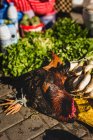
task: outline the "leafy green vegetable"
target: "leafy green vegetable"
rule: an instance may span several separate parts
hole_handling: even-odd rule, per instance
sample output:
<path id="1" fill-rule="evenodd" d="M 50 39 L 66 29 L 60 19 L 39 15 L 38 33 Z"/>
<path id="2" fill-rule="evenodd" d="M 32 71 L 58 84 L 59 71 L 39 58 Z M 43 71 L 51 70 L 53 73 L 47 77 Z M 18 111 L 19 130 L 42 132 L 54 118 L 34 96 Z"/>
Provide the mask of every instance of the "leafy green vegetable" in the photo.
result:
<path id="1" fill-rule="evenodd" d="M 33 26 L 38 25 L 41 23 L 39 16 L 38 18 L 38 16 L 34 16 L 30 19 L 29 20 L 30 25 L 35 25 Z"/>
<path id="2" fill-rule="evenodd" d="M 55 47 L 54 52 L 58 54 L 59 54 L 59 55 L 62 59 L 64 62 L 64 59 L 67 59 L 71 61 L 73 60 L 77 60 L 83 58 L 81 57 L 85 57 L 85 55 L 89 52 L 93 50 L 93 38 L 87 38 L 88 34 L 88 31 L 86 29 L 82 29 L 80 25 L 79 25 L 73 20 L 69 18 L 64 18 L 63 20 L 61 19 L 58 20 L 54 25 L 52 29 L 52 31 L 50 31 L 52 37 L 54 37 L 54 41 Z"/>
<path id="3" fill-rule="evenodd" d="M 43 65 L 44 65 L 44 61 L 47 57 L 48 55 L 48 51 L 51 51 L 53 47 L 53 45 L 52 41 L 48 38 L 46 39 L 43 34 L 37 33 L 32 33 L 32 36 L 29 32 L 29 38 L 27 38 L 27 37 L 21 40 L 19 40 L 18 44 L 13 45 L 6 48 L 6 56 L 5 54 L 1 54 L 3 55 L 1 56 L 3 61 L 2 62 L 2 69 L 5 75 L 7 75 L 18 76 L 27 72 L 31 70 L 33 70 L 39 68 Z"/>
<path id="4" fill-rule="evenodd" d="M 18 76 L 32 70 L 39 68 L 43 66 L 51 60 L 51 57 L 50 52 L 52 51 L 58 55 L 62 60 L 64 62 L 65 59 L 68 59 L 70 61 L 77 60 L 81 59 L 85 57 L 89 57 L 93 56 L 93 38 L 88 38 L 87 35 L 87 30 L 82 29 L 81 27 L 72 20 L 68 18 L 63 18 L 65 19 L 59 19 L 54 25 L 52 29 L 46 30 L 46 32 L 40 33 L 35 32 L 31 32 L 26 34 L 25 38 L 19 40 L 18 44 L 13 45 L 6 48 L 6 54 L 2 54 L 1 52 L 0 56 L 2 59 L 2 70 L 4 73 L 4 75 L 7 75 Z"/>
<path id="5" fill-rule="evenodd" d="M 41 23 L 40 18 L 38 16 L 34 16 L 31 18 L 26 14 L 24 14 L 24 15 L 20 23 L 20 24 L 25 25 L 31 25 L 35 26 Z"/>

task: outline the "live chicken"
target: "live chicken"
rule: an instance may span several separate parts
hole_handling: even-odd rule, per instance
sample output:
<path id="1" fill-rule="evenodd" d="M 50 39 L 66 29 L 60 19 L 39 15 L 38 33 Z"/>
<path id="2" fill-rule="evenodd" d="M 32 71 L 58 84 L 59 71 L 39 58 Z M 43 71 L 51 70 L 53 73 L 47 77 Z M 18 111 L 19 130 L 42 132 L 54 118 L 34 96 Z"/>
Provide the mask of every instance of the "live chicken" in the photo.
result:
<path id="1" fill-rule="evenodd" d="M 9 114 L 13 114 L 17 112 L 21 109 L 22 105 L 34 108 L 40 112 L 57 119 L 57 120 L 64 121 L 68 121 L 74 119 L 76 114 L 76 109 L 73 98 L 71 96 L 65 89 L 64 85 L 65 81 L 67 78 L 67 68 L 63 65 L 61 61 L 57 56 L 53 54 L 53 59 L 49 65 L 37 70 L 32 71 L 25 74 L 21 76 L 16 78 L 16 80 L 14 80 L 14 85 L 16 88 L 17 92 L 15 100 L 8 99 L 4 100 L 7 102 L 5 103 L 0 104 L 0 106 L 7 106 L 7 108 L 5 111 L 7 115 Z"/>

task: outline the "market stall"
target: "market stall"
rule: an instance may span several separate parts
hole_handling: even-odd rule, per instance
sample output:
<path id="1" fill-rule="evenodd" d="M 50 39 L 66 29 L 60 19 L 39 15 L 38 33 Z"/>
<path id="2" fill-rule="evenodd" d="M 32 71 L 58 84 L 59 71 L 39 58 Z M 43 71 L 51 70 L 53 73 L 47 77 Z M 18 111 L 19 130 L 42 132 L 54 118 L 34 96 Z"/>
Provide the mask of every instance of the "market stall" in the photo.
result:
<path id="1" fill-rule="evenodd" d="M 0 105 L 4 107 L 6 114 L 14 114 L 20 110 L 23 105 L 29 107 L 29 105 L 33 108 L 60 121 L 67 122 L 76 120 L 93 127 L 93 48 L 92 25 L 90 29 L 85 24 L 82 26 L 75 21 L 70 17 L 62 17 L 55 18 L 58 12 L 53 9 L 43 16 L 41 15 L 35 14 L 31 12 L 21 12 L 17 11 L 15 5 L 11 4 L 8 4 L 6 9 L 8 18 L 2 17 L 0 20 L 0 36 L 1 50 L 0 54 L 1 60 L 1 66 L 2 76 L 6 78 L 7 77 L 14 82 L 14 86 L 17 91 L 16 95 L 9 99 L 6 98 Z M 46 28 L 46 24 L 49 24 L 48 28 Z M 12 16 L 11 9 L 14 11 Z M 61 11 L 62 14 L 66 12 Z M 22 17 L 19 18 L 20 13 Z M 91 10 L 93 12 L 91 8 L 87 10 Z M 31 13 L 31 18 L 29 15 Z M 84 12 L 84 17 L 86 15 Z M 21 34 L 19 33 L 21 29 Z M 0 81 L 3 82 L 3 80 Z"/>

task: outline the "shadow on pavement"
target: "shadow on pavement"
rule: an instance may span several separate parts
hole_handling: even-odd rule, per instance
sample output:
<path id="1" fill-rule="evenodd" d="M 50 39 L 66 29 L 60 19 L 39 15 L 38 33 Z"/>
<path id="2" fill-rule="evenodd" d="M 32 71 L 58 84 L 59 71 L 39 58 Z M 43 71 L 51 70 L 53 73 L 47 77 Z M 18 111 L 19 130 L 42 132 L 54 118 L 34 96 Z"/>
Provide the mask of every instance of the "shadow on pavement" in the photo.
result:
<path id="1" fill-rule="evenodd" d="M 43 140 L 81 140 L 81 138 L 79 138 L 76 136 L 67 131 L 58 129 L 51 130 L 49 129 L 45 131 L 45 136 L 44 134 Z"/>

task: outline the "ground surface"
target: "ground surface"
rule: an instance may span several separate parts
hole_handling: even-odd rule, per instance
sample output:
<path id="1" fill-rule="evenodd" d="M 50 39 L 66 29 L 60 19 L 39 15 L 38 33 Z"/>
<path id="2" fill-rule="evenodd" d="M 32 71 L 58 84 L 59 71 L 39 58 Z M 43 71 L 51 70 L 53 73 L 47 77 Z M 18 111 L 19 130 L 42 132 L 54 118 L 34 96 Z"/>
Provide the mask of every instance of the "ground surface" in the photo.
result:
<path id="1" fill-rule="evenodd" d="M 23 107 L 20 112 L 14 115 L 12 115 L 6 116 L 5 113 L 4 114 L 1 108 L 0 109 L 0 140 L 71 140 L 69 139 L 73 140 L 78 139 L 72 135 L 74 135 L 83 140 L 93 140 L 93 134 L 88 128 L 81 124 L 75 121 L 74 123 L 62 123 L 49 117 L 39 113 L 34 110 L 27 108 Z M 7 85 L 0 84 L 0 98 L 3 97 L 3 98 L 7 95 L 13 93 L 13 92 L 12 88 Z M 75 19 L 79 23 L 83 24 L 83 22 L 82 15 L 78 13 L 72 12 L 71 15 L 71 17 Z"/>
<path id="2" fill-rule="evenodd" d="M 63 138 L 65 134 L 64 133 L 64 129 L 66 132 L 65 131 L 66 135 L 67 138 L 64 140 L 70 140 L 72 136 L 71 134 L 73 134 L 80 138 L 81 138 L 84 140 L 91 140 L 93 139 L 93 135 L 85 126 L 81 124 L 76 122 L 76 121 L 72 123 L 62 123 L 49 117 L 39 113 L 32 109 L 27 108 L 23 107 L 20 111 L 21 112 L 14 114 L 16 115 L 10 115 L 6 116 L 4 112 L 3 112 L 1 108 L 0 109 L 0 140 L 42 140 L 44 139 L 44 135 L 46 134 L 45 138 L 47 138 L 44 140 L 61 140 L 57 137 L 61 136 L 59 137 Z M 7 85 L 0 84 L 0 98 L 4 98 L 8 95 L 13 93 L 13 92 L 12 88 Z M 68 131 L 69 132 L 70 132 L 68 137 Z M 47 133 L 44 131 L 47 130 Z M 75 140 L 75 137 L 74 138 Z"/>

